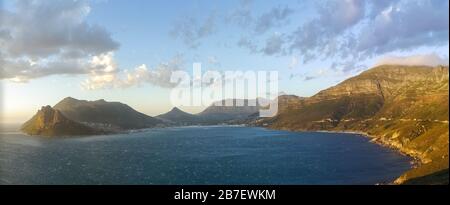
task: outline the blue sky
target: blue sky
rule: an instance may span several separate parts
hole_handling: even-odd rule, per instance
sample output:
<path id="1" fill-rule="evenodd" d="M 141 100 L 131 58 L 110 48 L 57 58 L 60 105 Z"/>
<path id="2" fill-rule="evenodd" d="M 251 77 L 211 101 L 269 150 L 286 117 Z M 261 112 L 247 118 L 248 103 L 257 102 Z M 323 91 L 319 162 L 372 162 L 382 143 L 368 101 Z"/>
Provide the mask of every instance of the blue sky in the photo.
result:
<path id="1" fill-rule="evenodd" d="M 3 121 L 18 122 L 26 120 L 42 105 L 53 105 L 66 96 L 90 100 L 101 99 L 124 102 L 140 111 L 153 116 L 171 110 L 169 99 L 170 87 L 162 74 L 157 79 L 151 75 L 173 69 L 180 69 L 190 71 L 194 62 L 201 62 L 204 70 L 278 70 L 280 78 L 279 90 L 285 93 L 303 96 L 310 96 L 323 89 L 336 84 L 367 69 L 380 62 L 406 64 L 413 62 L 429 65 L 448 64 L 448 0 L 430 0 L 358 1 L 354 0 L 326 1 L 271 1 L 263 0 L 205 1 L 198 0 L 142 1 L 95 0 L 91 1 L 13 1 L 4 1 L 1 11 L 0 38 L 0 55 L 3 113 Z M 141 65 L 151 74 L 145 79 L 136 77 Z M 200 112 L 204 107 L 185 107 L 186 112 Z M 131 73 L 133 77 L 131 81 L 125 77 Z"/>

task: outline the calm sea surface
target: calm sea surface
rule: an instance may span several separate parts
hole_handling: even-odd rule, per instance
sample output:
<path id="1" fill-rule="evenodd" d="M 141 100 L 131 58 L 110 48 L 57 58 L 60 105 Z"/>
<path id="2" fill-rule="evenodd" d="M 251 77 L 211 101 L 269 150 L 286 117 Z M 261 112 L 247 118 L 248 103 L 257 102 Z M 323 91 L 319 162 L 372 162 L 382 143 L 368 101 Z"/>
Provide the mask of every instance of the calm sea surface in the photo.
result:
<path id="1" fill-rule="evenodd" d="M 0 184 L 372 184 L 391 181 L 410 168 L 410 158 L 401 155 L 394 151 L 369 142 L 367 138 L 355 134 L 275 131 L 262 128 L 217 126 L 154 129 L 126 134 L 56 139 L 33 137 L 17 133 L 0 133 Z"/>

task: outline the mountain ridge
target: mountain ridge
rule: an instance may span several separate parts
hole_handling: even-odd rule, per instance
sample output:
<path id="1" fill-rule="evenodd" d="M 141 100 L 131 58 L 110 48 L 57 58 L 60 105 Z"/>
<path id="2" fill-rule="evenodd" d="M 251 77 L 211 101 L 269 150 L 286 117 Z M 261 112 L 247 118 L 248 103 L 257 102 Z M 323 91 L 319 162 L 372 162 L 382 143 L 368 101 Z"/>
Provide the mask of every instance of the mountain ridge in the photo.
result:
<path id="1" fill-rule="evenodd" d="M 138 129 L 149 128 L 159 126 L 162 122 L 161 120 L 151 117 L 137 111 L 125 104 L 117 102 L 108 102 L 102 99 L 94 101 L 80 100 L 71 97 L 67 97 L 62 100 L 52 107 L 48 105 L 41 108 L 31 119 L 24 123 L 21 129 L 24 132 L 31 135 L 55 136 L 80 135 L 88 135 L 114 133 L 134 129 Z M 81 129 L 78 133 L 74 128 Z"/>
<path id="2" fill-rule="evenodd" d="M 66 97 L 55 105 L 54 108 L 60 111 L 69 118 L 75 121 L 91 124 L 94 126 L 106 126 L 116 130 L 142 129 L 156 126 L 162 122 L 158 119 L 149 116 L 139 112 L 127 105 L 119 102 L 108 102 L 102 99 L 94 101 L 80 100 L 70 97 Z"/>
<path id="3" fill-rule="evenodd" d="M 260 106 L 258 102 L 261 99 L 225 99 L 220 101 L 215 102 L 211 105 L 201 112 L 196 115 L 200 116 L 204 120 L 212 124 L 217 123 L 221 123 L 229 121 L 237 121 L 245 119 L 254 114 L 259 112 Z M 238 103 L 239 100 L 243 103 L 243 106 L 239 106 Z"/>
<path id="4" fill-rule="evenodd" d="M 308 98 L 295 100 L 285 105 L 281 104 L 280 107 L 292 107 L 287 110 L 280 109 L 278 115 L 272 118 L 256 120 L 253 124 L 270 128 L 297 131 L 313 131 L 317 130 L 340 131 L 349 131 L 363 133 L 371 137 L 373 141 L 391 147 L 416 158 L 421 162 L 420 166 L 409 171 L 397 179 L 395 183 L 406 183 L 412 179 L 429 175 L 442 170 L 448 169 L 448 86 L 448 66 L 438 66 L 434 67 L 422 66 L 401 66 L 385 65 L 373 68 L 322 91 Z"/>

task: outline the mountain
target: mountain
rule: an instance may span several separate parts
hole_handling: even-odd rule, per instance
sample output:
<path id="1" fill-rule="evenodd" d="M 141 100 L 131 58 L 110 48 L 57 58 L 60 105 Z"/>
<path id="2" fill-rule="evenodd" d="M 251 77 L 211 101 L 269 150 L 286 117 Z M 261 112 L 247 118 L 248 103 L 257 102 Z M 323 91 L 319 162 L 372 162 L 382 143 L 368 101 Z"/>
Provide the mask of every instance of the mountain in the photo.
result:
<path id="1" fill-rule="evenodd" d="M 21 130 L 26 133 L 32 135 L 53 136 L 76 135 L 89 135 L 111 133 L 132 129 L 138 129 L 154 127 L 163 123 L 161 120 L 148 116 L 139 112 L 124 104 L 117 102 L 109 102 L 102 100 L 93 101 L 79 100 L 70 97 L 66 97 L 53 107 L 47 106 L 43 107 L 28 121 L 24 123 Z"/>
<path id="2" fill-rule="evenodd" d="M 253 100 L 242 100 L 244 104 L 243 106 L 237 105 L 237 99 L 228 99 L 216 102 L 215 102 L 204 110 L 198 114 L 190 114 L 183 111 L 175 107 L 170 111 L 164 114 L 156 116 L 156 118 L 164 120 L 164 122 L 171 124 L 180 125 L 207 125 L 227 123 L 235 124 L 236 123 L 244 123 L 250 120 L 254 119 L 258 116 L 259 110 L 259 101 Z M 225 102 L 232 103 L 228 107 Z"/>
<path id="3" fill-rule="evenodd" d="M 200 117 L 206 122 L 210 124 L 224 123 L 228 121 L 237 120 L 242 120 L 247 118 L 254 114 L 259 112 L 259 103 L 254 100 L 246 100 L 248 99 L 242 100 L 245 104 L 242 106 L 238 106 L 235 99 L 228 99 L 217 102 L 213 103 L 213 104 L 197 115 Z M 226 102 L 230 103 L 230 106 L 227 106 Z"/>
<path id="4" fill-rule="evenodd" d="M 79 100 L 69 97 L 67 97 L 55 105 L 53 108 L 60 111 L 62 113 L 68 118 L 75 121 L 84 123 L 96 127 L 101 127 L 105 129 L 120 130 L 138 129 L 154 127 L 162 123 L 162 121 L 139 112 L 127 105 L 119 102 L 108 102 L 104 100 L 91 101 Z"/>
<path id="5" fill-rule="evenodd" d="M 290 98 L 284 102 L 280 100 L 280 108 L 277 116 L 267 119 L 260 119 L 253 123 L 275 129 L 298 130 L 320 130 L 361 132 L 373 137 L 373 141 L 395 148 L 407 154 L 416 158 L 420 161 L 420 166 L 409 171 L 397 179 L 395 183 L 407 183 L 411 180 L 425 179 L 432 183 L 440 183 L 441 177 L 435 177 L 437 172 L 448 170 L 449 118 L 449 71 L 448 67 L 406 66 L 384 65 L 370 69 L 335 86 L 324 90 L 309 98 Z M 434 178 L 437 182 L 431 182 Z M 445 183 L 448 183 L 448 176 Z M 288 98 L 284 96 L 280 98 Z"/>
<path id="6" fill-rule="evenodd" d="M 32 135 L 54 136 L 77 135 L 87 135 L 100 134 L 104 132 L 102 132 L 82 124 L 69 119 L 64 116 L 60 111 L 53 108 L 49 106 L 44 106 L 28 121 L 21 126 L 21 130 L 26 133 Z"/>
<path id="7" fill-rule="evenodd" d="M 156 118 L 161 119 L 170 124 L 181 125 L 192 125 L 201 123 L 202 121 L 200 117 L 183 111 L 176 107 L 174 107 L 171 111 L 167 112 L 167 113 L 156 116 Z"/>

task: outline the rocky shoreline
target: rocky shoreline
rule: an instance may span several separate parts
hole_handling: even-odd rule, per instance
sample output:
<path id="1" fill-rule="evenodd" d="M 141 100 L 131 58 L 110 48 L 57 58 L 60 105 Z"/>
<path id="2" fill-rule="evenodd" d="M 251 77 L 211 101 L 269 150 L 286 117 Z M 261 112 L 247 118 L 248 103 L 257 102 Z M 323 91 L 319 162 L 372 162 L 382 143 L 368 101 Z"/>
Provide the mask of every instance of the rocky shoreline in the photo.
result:
<path id="1" fill-rule="evenodd" d="M 324 132 L 338 133 L 342 133 L 355 134 L 360 135 L 364 137 L 369 138 L 371 143 L 374 143 L 379 145 L 393 150 L 402 155 L 410 157 L 412 159 L 410 162 L 412 166 L 408 171 L 409 171 L 416 168 L 420 166 L 424 163 L 424 161 L 417 152 L 407 149 L 405 149 L 397 144 L 394 144 L 382 139 L 381 137 L 374 136 L 362 131 L 326 131 Z M 402 176 L 405 174 L 401 174 L 397 179 L 392 182 L 388 183 L 391 184 L 400 184 L 405 180 L 402 180 Z"/>

